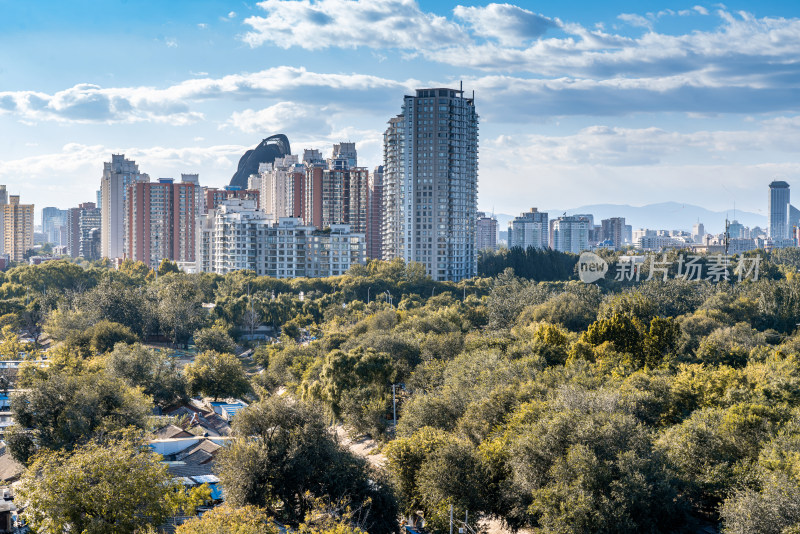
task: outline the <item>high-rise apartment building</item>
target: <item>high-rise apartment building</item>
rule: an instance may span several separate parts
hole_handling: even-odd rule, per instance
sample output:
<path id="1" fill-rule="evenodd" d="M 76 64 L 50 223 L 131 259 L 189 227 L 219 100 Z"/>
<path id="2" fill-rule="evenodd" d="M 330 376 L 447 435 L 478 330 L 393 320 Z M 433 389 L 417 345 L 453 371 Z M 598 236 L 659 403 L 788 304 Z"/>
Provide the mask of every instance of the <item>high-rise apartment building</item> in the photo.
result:
<path id="1" fill-rule="evenodd" d="M 366 249 L 365 234 L 358 232 L 352 232 L 351 227 L 345 224 L 341 225 L 334 224 L 326 231 L 314 230 L 306 236 L 306 277 L 323 277 L 344 275 L 352 265 L 366 263 Z"/>
<path id="2" fill-rule="evenodd" d="M 509 222 L 508 231 L 508 249 L 518 247 L 526 250 L 530 247 L 543 249 L 548 247 L 549 238 L 548 213 L 539 211 L 534 207 Z"/>
<path id="3" fill-rule="evenodd" d="M 222 201 L 237 199 L 244 200 L 254 200 L 258 207 L 260 202 L 260 190 L 244 190 L 234 186 L 225 186 L 225 189 L 209 188 L 203 187 L 204 197 L 204 204 L 202 213 L 206 213 L 218 207 Z"/>
<path id="4" fill-rule="evenodd" d="M 357 157 L 354 143 L 342 143 L 334 146 L 333 153 L 326 166 L 320 163 L 317 151 L 307 151 L 308 160 L 305 165 L 304 200 L 302 217 L 305 223 L 320 228 L 327 228 L 334 225 L 348 224 L 353 232 L 366 233 L 367 227 L 369 192 L 369 171 L 365 168 L 356 166 Z"/>
<path id="5" fill-rule="evenodd" d="M 497 250 L 498 222 L 496 218 L 487 216 L 484 212 L 478 212 L 478 218 L 476 226 L 476 246 L 477 250 Z"/>
<path id="6" fill-rule="evenodd" d="M 271 224 L 267 214 L 257 208 L 256 200 L 249 199 L 231 199 L 221 201 L 217 207 L 210 210 L 199 219 L 198 228 L 196 264 L 199 272 L 214 272 L 219 274 L 246 269 L 252 270 L 259 276 L 265 275 L 265 265 L 259 261 L 259 256 L 263 256 L 266 242 L 266 230 Z"/>
<path id="7" fill-rule="evenodd" d="M 589 233 L 592 223 L 588 218 L 577 215 L 556 218 L 550 222 L 551 237 L 551 247 L 556 250 L 564 252 L 571 252 L 577 254 L 589 248 Z"/>
<path id="8" fill-rule="evenodd" d="M 55 207 L 46 207 L 42 209 L 42 231 L 45 235 L 46 241 L 56 246 L 60 246 L 64 244 L 61 239 L 62 233 L 62 229 L 66 226 L 67 210 L 62 210 Z"/>
<path id="9" fill-rule="evenodd" d="M 276 158 L 274 162 L 261 164 L 259 171 L 261 189 L 260 190 L 260 209 L 271 216 L 271 220 L 276 221 L 284 217 L 302 217 L 304 212 L 305 196 L 306 166 L 300 162 L 297 155 L 288 155 L 281 158 Z"/>
<path id="10" fill-rule="evenodd" d="M 103 257 L 110 258 L 122 258 L 128 248 L 127 232 L 129 227 L 127 219 L 128 211 L 126 211 L 129 187 L 134 184 L 151 181 L 149 175 L 139 172 L 138 166 L 134 161 L 128 160 L 121 154 L 113 154 L 111 162 L 104 163 L 104 169 L 101 181 L 101 209 L 102 213 L 101 242 L 101 252 Z"/>
<path id="11" fill-rule="evenodd" d="M 769 204 L 769 236 L 775 241 L 787 239 L 790 237 L 789 216 L 790 195 L 789 184 L 784 181 L 774 181 L 768 185 L 770 189 Z"/>
<path id="12" fill-rule="evenodd" d="M 195 258 L 195 219 L 196 185 L 192 183 L 176 183 L 170 178 L 161 178 L 158 182 L 134 183 L 129 187 L 128 198 L 128 246 L 124 257 L 143 262 L 152 268 L 157 268 L 160 262 L 165 259 L 182 262 L 193 262 Z"/>
<path id="13" fill-rule="evenodd" d="M 367 257 L 370 259 L 381 259 L 382 255 L 382 236 L 381 232 L 383 215 L 383 166 L 376 166 L 369 179 L 368 204 L 368 219 L 366 239 L 367 241 Z"/>
<path id="14" fill-rule="evenodd" d="M 328 167 L 331 169 L 335 169 L 346 170 L 352 168 L 357 167 L 357 151 L 354 143 L 350 142 L 344 142 L 333 145 L 332 156 L 328 163 Z"/>
<path id="15" fill-rule="evenodd" d="M 195 185 L 195 217 L 199 216 L 205 212 L 205 195 L 203 189 L 200 185 L 199 174 L 195 173 L 181 173 L 181 183 L 190 183 Z"/>
<path id="16" fill-rule="evenodd" d="M 384 186 L 383 257 L 389 260 L 397 257 L 422 263 L 434 280 L 449 280 L 456 281 L 474 276 L 477 270 L 476 227 L 477 217 L 478 119 L 473 98 L 466 98 L 462 90 L 444 88 L 418 89 L 414 96 L 405 96 L 401 114 L 389 120 L 388 127 L 384 135 Z"/>
<path id="17" fill-rule="evenodd" d="M 101 231 L 102 222 L 100 209 L 96 207 L 94 202 L 81 203 L 78 207 L 66 210 L 67 214 L 66 220 L 65 243 L 67 254 L 74 258 L 82 257 L 88 260 L 97 260 L 101 258 L 101 251 L 95 243 L 95 238 Z"/>
<path id="18" fill-rule="evenodd" d="M 696 243 L 701 243 L 703 238 L 706 234 L 705 229 L 703 223 L 699 222 L 693 225 L 692 233 L 693 241 Z"/>
<path id="19" fill-rule="evenodd" d="M 6 185 L 0 185 L 0 214 L 3 208 L 8 202 L 8 195 Z M 4 232 L 4 217 L 0 215 L 0 254 L 5 253 Z"/>
<path id="20" fill-rule="evenodd" d="M 624 227 L 626 226 L 624 217 L 612 217 L 612 218 L 601 220 L 601 232 L 600 241 L 610 241 L 615 249 L 619 249 L 624 245 L 626 232 Z"/>
<path id="21" fill-rule="evenodd" d="M 26 252 L 33 247 L 34 229 L 34 204 L 20 204 L 20 197 L 17 195 L 10 195 L 8 204 L 2 205 L 3 213 L 4 239 L 4 250 L 9 256 L 12 261 L 22 261 Z"/>
<path id="22" fill-rule="evenodd" d="M 303 154 L 302 162 L 306 165 L 314 166 L 315 165 L 322 167 L 326 166 L 326 163 L 320 151 L 316 149 L 304 149 Z"/>
<path id="23" fill-rule="evenodd" d="M 352 233 L 348 225 L 334 225 L 324 232 L 306 224 L 299 218 L 282 218 L 275 223 L 262 210 L 257 210 L 253 201 L 245 200 L 229 200 L 221 203 L 218 208 L 201 217 L 198 234 L 197 270 L 221 274 L 244 269 L 252 270 L 258 275 L 279 278 L 334 276 L 344 274 L 355 263 L 363 264 L 366 260 L 366 246 L 364 234 Z"/>

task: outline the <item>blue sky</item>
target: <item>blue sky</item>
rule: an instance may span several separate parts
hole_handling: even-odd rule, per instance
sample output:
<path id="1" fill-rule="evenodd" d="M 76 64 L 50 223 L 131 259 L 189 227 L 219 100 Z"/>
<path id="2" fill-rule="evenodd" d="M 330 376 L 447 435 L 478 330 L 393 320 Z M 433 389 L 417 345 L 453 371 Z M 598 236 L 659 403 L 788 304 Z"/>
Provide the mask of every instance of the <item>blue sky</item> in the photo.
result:
<path id="1" fill-rule="evenodd" d="M 399 112 L 403 94 L 423 86 L 463 85 L 475 94 L 481 120 L 479 205 L 484 209 L 512 214 L 529 208 L 562 209 L 596 203 L 645 204 L 673 200 L 720 210 L 732 207 L 765 213 L 768 183 L 777 175 L 800 189 L 800 3 L 783 1 L 709 3 L 582 1 L 499 3 L 329 0 L 241 2 L 205 1 L 110 1 L 31 2 L 0 0 L 0 181 L 29 202 L 66 208 L 94 198 L 104 161 L 122 151 L 154 178 L 199 171 L 202 185 L 226 185 L 242 152 L 274 132 L 287 134 L 296 153 L 312 147 L 328 152 L 335 141 L 357 141 L 361 164 L 371 168 L 381 162 L 381 136 L 387 120 Z"/>

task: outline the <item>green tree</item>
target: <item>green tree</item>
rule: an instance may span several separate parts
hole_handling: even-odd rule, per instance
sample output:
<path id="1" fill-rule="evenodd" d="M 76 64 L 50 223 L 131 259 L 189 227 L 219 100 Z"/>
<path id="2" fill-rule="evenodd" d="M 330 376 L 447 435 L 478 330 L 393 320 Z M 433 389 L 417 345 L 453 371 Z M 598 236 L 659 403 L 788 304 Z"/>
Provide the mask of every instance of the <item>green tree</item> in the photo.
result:
<path id="1" fill-rule="evenodd" d="M 194 336 L 195 346 L 199 352 L 212 351 L 223 353 L 233 353 L 235 350 L 235 342 L 227 332 L 222 328 L 218 326 L 214 326 L 202 329 L 196 332 Z"/>
<path id="2" fill-rule="evenodd" d="M 679 532 L 686 519 L 676 486 L 665 467 L 663 458 L 652 446 L 649 433 L 635 418 L 623 413 L 593 408 L 591 404 L 600 400 L 595 395 L 574 398 L 566 397 L 554 404 L 534 423 L 522 428 L 510 446 L 508 463 L 511 469 L 513 485 L 530 498 L 527 511 L 533 524 L 545 532 L 579 533 L 624 532 Z"/>
<path id="3" fill-rule="evenodd" d="M 642 350 L 644 354 L 645 363 L 650 366 L 655 366 L 660 363 L 664 355 L 674 353 L 677 349 L 681 334 L 679 323 L 675 319 L 669 318 L 655 317 L 651 319 L 649 328 L 643 339 Z"/>
<path id="4" fill-rule="evenodd" d="M 265 510 L 256 506 L 248 505 L 237 508 L 226 504 L 206 511 L 201 518 L 194 518 L 180 525 L 176 530 L 176 534 L 280 534 L 281 530 Z"/>
<path id="5" fill-rule="evenodd" d="M 130 344 L 139 341 L 138 337 L 133 333 L 131 329 L 124 325 L 104 320 L 101 320 L 89 329 L 90 339 L 89 346 L 94 354 L 103 354 L 110 351 L 119 343 Z"/>
<path id="6" fill-rule="evenodd" d="M 122 344 L 117 344 L 107 357 L 105 367 L 107 373 L 122 380 L 130 387 L 140 387 L 146 395 L 150 396 L 155 404 L 163 408 L 186 401 L 188 397 L 186 380 L 181 372 L 176 358 L 171 357 L 166 353 L 147 348 L 139 344 L 132 345 Z"/>
<path id="7" fill-rule="evenodd" d="M 322 414 L 303 402 L 275 396 L 258 402 L 239 412 L 233 424 L 235 441 L 220 451 L 217 458 L 217 466 L 227 502 L 234 506 L 252 505 L 265 507 L 277 520 L 298 525 L 313 508 L 305 493 L 315 498 L 327 496 L 334 501 L 346 499 L 367 518 L 366 531 L 377 534 L 396 531 L 396 507 L 390 491 L 380 473 L 369 468 L 367 462 L 343 449 L 334 439 Z"/>
<path id="8" fill-rule="evenodd" d="M 203 324 L 207 317 L 202 307 L 202 296 L 195 285 L 184 275 L 170 274 L 159 280 L 157 288 L 158 307 L 157 312 L 159 321 L 163 329 L 170 334 L 175 345 L 186 345 L 192 333 Z"/>
<path id="9" fill-rule="evenodd" d="M 202 394 L 217 399 L 221 397 L 237 397 L 246 394 L 250 389 L 250 385 L 241 363 L 237 357 L 231 354 L 208 351 L 198 355 L 193 362 L 187 365 L 184 371 L 190 393 L 194 395 Z"/>
<path id="10" fill-rule="evenodd" d="M 600 319 L 592 324 L 584 334 L 584 340 L 592 345 L 597 346 L 607 342 L 612 342 L 617 351 L 635 354 L 641 352 L 641 344 L 642 338 L 640 330 L 640 323 L 635 319 L 627 315 L 616 314 L 607 319 Z"/>
<path id="11" fill-rule="evenodd" d="M 103 373 L 71 375 L 61 372 L 48 372 L 45 378 L 36 380 L 29 389 L 19 391 L 12 396 L 12 411 L 14 420 L 19 429 L 29 430 L 31 437 L 39 448 L 56 450 L 67 449 L 86 442 L 99 434 L 104 434 L 131 426 L 143 428 L 152 406 L 151 401 L 140 390 L 128 387 L 123 381 Z M 26 462 L 29 458 L 15 457 L 20 462 Z"/>
<path id="12" fill-rule="evenodd" d="M 178 267 L 176 263 L 164 257 L 160 263 L 157 272 L 158 276 L 163 276 L 172 273 L 181 273 L 181 271 Z"/>
<path id="13" fill-rule="evenodd" d="M 331 351 L 325 358 L 317 380 L 303 383 L 304 397 L 310 400 L 322 399 L 335 417 L 342 418 L 358 432 L 367 432 L 377 437 L 385 428 L 387 423 L 385 415 L 391 408 L 391 385 L 396 375 L 396 370 L 393 360 L 388 354 L 369 349 L 357 348 L 346 353 L 340 350 Z"/>
<path id="14" fill-rule="evenodd" d="M 423 464 L 429 456 L 447 442 L 447 436 L 445 432 L 428 427 L 422 427 L 409 437 L 400 437 L 388 443 L 385 449 L 388 467 L 398 492 L 403 513 L 410 514 L 422 508 L 424 501 L 419 488 L 419 474 Z"/>
<path id="15" fill-rule="evenodd" d="M 800 527 L 800 488 L 796 481 L 790 480 L 783 475 L 770 476 L 760 491 L 750 488 L 742 488 L 738 490 L 721 505 L 720 512 L 723 526 L 722 533 L 727 534 L 787 534 L 791 532 L 797 532 Z"/>
<path id="16" fill-rule="evenodd" d="M 143 442 L 136 440 L 114 439 L 101 442 L 90 442 L 70 452 L 60 451 L 44 451 L 37 455 L 22 479 L 17 491 L 18 498 L 26 504 L 23 516 L 30 526 L 38 532 L 77 532 L 89 534 L 118 534 L 140 532 L 143 527 L 160 525 L 173 514 L 183 510 L 193 513 L 195 507 L 211 496 L 207 486 L 187 492 L 180 483 L 169 474 L 166 466 Z"/>
<path id="17" fill-rule="evenodd" d="M 142 290 L 141 286 L 110 276 L 106 276 L 93 288 L 75 299 L 75 308 L 93 324 L 105 320 L 121 324 L 128 327 L 139 336 L 146 336 L 157 328 L 156 308 L 157 302 L 154 296 Z"/>

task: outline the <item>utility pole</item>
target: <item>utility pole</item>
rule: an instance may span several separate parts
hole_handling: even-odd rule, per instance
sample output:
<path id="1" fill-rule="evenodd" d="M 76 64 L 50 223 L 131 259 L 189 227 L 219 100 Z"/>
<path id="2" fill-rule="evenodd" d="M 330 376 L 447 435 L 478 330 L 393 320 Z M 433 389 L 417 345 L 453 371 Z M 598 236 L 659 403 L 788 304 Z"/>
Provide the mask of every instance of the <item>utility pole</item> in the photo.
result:
<path id="1" fill-rule="evenodd" d="M 450 528 L 450 534 L 453 534 L 453 506 L 451 503 L 449 508 Z"/>
<path id="2" fill-rule="evenodd" d="M 396 431 L 397 418 L 396 417 L 396 396 L 395 394 L 396 384 L 392 384 L 393 407 L 393 423 L 395 431 Z"/>
<path id="3" fill-rule="evenodd" d="M 368 287 L 367 297 L 367 305 L 369 305 L 370 301 L 370 293 L 371 287 L 372 286 Z"/>

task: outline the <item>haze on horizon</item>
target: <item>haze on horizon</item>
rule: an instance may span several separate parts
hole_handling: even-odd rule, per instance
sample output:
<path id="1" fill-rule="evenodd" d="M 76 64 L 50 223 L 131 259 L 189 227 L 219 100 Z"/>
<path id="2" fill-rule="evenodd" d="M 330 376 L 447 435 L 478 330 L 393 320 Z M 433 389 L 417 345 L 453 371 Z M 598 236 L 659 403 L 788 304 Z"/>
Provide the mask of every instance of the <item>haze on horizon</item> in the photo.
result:
<path id="1" fill-rule="evenodd" d="M 732 208 L 765 215 L 768 183 L 777 175 L 800 189 L 800 138 L 799 91 L 800 5 L 786 1 L 710 3 L 568 1 L 555 5 L 536 2 L 484 3 L 469 8 L 454 2 L 417 2 L 410 0 L 268 0 L 250 5 L 237 2 L 104 2 L 102 10 L 88 0 L 67 3 L 0 0 L 0 127 L 0 182 L 37 206 L 69 207 L 94 198 L 104 163 L 112 153 L 123 153 L 154 178 L 198 171 L 202 185 L 227 185 L 243 152 L 271 134 L 286 133 L 296 154 L 309 147 L 328 152 L 335 141 L 356 141 L 361 165 L 371 168 L 382 162 L 382 136 L 387 120 L 401 111 L 402 96 L 418 87 L 459 86 L 475 93 L 480 125 L 479 208 L 513 214 L 538 206 L 574 207 L 600 203 L 641 205 L 673 200 L 720 211 Z"/>

